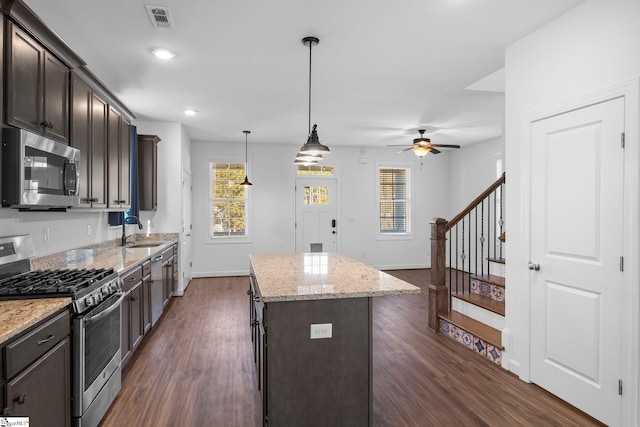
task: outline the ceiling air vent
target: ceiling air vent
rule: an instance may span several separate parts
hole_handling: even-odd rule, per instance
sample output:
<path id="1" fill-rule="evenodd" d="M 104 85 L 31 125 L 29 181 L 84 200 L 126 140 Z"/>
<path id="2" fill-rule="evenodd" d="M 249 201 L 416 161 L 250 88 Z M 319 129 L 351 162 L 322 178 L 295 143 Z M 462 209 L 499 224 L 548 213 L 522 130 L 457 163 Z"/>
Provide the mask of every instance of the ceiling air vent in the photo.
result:
<path id="1" fill-rule="evenodd" d="M 174 23 L 170 11 L 168 7 L 155 6 L 147 5 L 146 8 L 151 21 L 152 25 L 157 28 L 174 28 Z"/>

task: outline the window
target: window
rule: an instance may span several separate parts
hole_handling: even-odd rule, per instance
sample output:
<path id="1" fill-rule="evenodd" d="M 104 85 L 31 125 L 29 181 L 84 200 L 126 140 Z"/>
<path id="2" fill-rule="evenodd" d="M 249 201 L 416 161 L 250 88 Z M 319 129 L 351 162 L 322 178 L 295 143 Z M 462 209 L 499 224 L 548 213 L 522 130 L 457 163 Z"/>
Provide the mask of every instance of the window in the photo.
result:
<path id="1" fill-rule="evenodd" d="M 210 162 L 210 198 L 211 202 L 210 225 L 210 237 L 214 238 L 229 237 L 242 237 L 247 236 L 247 192 L 246 187 L 242 186 L 245 174 L 245 167 L 244 163 Z"/>
<path id="2" fill-rule="evenodd" d="M 304 175 L 325 176 L 334 176 L 334 166 L 319 164 L 315 164 L 313 165 L 298 165 L 297 170 L 297 175 Z"/>
<path id="3" fill-rule="evenodd" d="M 329 202 L 328 186 L 304 186 L 304 205 L 327 205 Z"/>
<path id="4" fill-rule="evenodd" d="M 408 234 L 410 231 L 410 220 L 409 216 L 410 208 L 410 192 L 409 181 L 410 169 L 406 168 L 398 168 L 380 167 L 378 171 L 379 227 L 380 234 Z"/>

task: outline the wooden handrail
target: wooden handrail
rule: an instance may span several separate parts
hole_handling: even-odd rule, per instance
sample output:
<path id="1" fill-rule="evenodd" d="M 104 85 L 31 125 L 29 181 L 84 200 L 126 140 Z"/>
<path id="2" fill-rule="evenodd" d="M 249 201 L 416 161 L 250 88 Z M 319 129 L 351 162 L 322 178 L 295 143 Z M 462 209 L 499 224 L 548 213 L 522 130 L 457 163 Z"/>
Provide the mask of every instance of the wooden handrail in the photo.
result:
<path id="1" fill-rule="evenodd" d="M 452 228 L 468 214 L 486 198 L 495 190 L 501 185 L 506 182 L 506 172 L 503 172 L 502 176 L 497 180 L 475 199 L 464 209 L 450 220 L 445 227 L 445 232 L 448 232 Z"/>
<path id="2" fill-rule="evenodd" d="M 446 262 L 446 249 L 447 233 L 472 211 L 506 181 L 506 174 L 503 172 L 502 176 L 475 199 L 461 212 L 449 221 L 442 218 L 435 218 L 430 222 L 431 226 L 431 282 L 428 289 L 428 302 L 429 306 L 428 315 L 428 327 L 436 333 L 439 327 L 438 315 L 442 313 L 447 313 L 450 309 L 451 288 L 446 285 L 445 270 L 447 269 Z"/>

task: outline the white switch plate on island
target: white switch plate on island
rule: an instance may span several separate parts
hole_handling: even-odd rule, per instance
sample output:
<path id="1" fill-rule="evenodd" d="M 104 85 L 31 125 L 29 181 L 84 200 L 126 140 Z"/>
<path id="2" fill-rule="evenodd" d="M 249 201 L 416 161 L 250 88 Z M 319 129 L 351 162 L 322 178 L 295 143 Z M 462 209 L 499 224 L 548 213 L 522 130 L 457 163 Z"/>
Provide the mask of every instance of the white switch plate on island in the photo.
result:
<path id="1" fill-rule="evenodd" d="M 327 323 L 323 324 L 310 324 L 310 339 L 319 339 L 332 338 L 332 323 Z"/>

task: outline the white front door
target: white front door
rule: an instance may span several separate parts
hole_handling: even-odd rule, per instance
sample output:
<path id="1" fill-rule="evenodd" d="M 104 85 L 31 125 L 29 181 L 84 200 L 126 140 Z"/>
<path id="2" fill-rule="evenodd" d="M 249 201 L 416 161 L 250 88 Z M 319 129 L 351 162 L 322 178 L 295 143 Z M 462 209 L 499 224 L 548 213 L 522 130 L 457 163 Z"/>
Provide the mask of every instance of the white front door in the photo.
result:
<path id="1" fill-rule="evenodd" d="M 531 249 L 531 380 L 559 397 L 609 425 L 620 425 L 622 397 L 618 394 L 622 360 L 621 317 L 623 234 L 623 170 L 624 150 L 621 139 L 624 128 L 624 98 L 618 98 L 532 123 Z"/>
<path id="2" fill-rule="evenodd" d="M 337 252 L 337 233 L 338 229 L 337 218 L 337 202 L 336 183 L 335 179 L 299 178 L 296 181 L 296 252 Z"/>
<path id="3" fill-rule="evenodd" d="M 192 207 L 192 181 L 191 174 L 187 171 L 183 169 L 182 194 L 182 224 L 181 241 L 182 245 L 181 250 L 181 260 L 182 282 L 181 290 L 184 291 L 188 285 L 192 277 Z"/>

